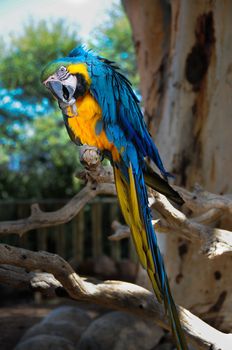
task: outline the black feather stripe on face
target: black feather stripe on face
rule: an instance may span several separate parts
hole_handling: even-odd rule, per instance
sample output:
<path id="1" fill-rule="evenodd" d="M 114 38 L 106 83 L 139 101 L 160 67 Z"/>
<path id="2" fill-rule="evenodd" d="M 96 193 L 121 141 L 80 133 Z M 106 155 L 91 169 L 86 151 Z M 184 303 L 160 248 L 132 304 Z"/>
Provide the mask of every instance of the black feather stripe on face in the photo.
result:
<path id="1" fill-rule="evenodd" d="M 85 94 L 88 90 L 89 86 L 83 74 L 79 73 L 78 73 L 75 75 L 77 79 L 77 84 L 76 89 L 74 95 L 73 95 L 75 99 L 78 99 L 78 97 L 81 97 L 85 95 Z"/>

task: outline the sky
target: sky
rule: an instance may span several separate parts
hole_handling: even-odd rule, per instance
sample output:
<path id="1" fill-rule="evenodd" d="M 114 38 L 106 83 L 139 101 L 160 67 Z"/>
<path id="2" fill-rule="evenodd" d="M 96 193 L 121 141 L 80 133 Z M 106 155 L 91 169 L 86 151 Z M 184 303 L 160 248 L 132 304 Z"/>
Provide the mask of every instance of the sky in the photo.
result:
<path id="1" fill-rule="evenodd" d="M 37 19 L 65 18 L 75 25 L 78 24 L 79 32 L 80 36 L 84 39 L 87 39 L 91 34 L 92 29 L 107 19 L 107 11 L 111 8 L 113 3 L 118 3 L 120 0 L 44 0 L 0 0 L 0 35 L 6 38 L 10 32 L 21 32 L 23 25 L 31 16 Z"/>

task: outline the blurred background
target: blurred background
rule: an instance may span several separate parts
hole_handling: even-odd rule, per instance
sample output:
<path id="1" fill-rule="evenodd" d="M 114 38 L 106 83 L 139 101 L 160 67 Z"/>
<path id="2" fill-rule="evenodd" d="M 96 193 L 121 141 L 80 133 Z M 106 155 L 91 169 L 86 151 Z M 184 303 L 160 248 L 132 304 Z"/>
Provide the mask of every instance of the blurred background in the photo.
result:
<path id="1" fill-rule="evenodd" d="M 99 0 L 95 1 L 81 0 L 9 0 L 0 2 L 0 221 L 11 220 L 28 217 L 32 203 L 38 203 L 43 210 L 52 211 L 61 207 L 84 186 L 74 175 L 82 169 L 79 159 L 77 147 L 71 143 L 63 123 L 62 115 L 55 102 L 41 84 L 39 79 L 42 67 L 51 60 L 64 56 L 77 45 L 84 44 L 101 55 L 118 63 L 140 99 L 149 130 L 156 142 L 167 169 L 175 175 L 174 183 L 191 190 L 196 182 L 209 192 L 231 195 L 232 147 L 232 58 L 231 1 L 208 0 L 204 1 L 134 0 Z M 88 204 L 71 222 L 57 227 L 40 229 L 26 233 L 21 238 L 17 235 L 1 236 L 1 242 L 34 250 L 46 250 L 60 255 L 69 261 L 80 274 L 104 279 L 111 278 L 137 282 L 140 271 L 132 243 L 128 239 L 112 243 L 107 237 L 112 233 L 111 222 L 116 219 L 123 222 L 115 197 L 99 197 Z M 191 243 L 177 235 L 168 237 L 161 235 L 160 240 L 175 300 L 220 330 L 232 331 L 232 314 L 230 270 L 230 257 L 223 256 L 218 260 L 209 260 L 205 255 L 199 254 L 200 244 Z M 38 293 L 17 290 L 0 285 L 0 349 L 12 349 L 28 327 L 40 319 L 62 301 L 45 299 Z M 211 225 L 231 230 L 231 217 L 223 214 Z M 93 308 L 91 315 L 100 315 L 106 311 Z M 148 343 L 146 349 L 162 349 Z M 163 333 L 156 338 L 161 340 L 161 346 L 164 342 Z M 147 287 L 147 283 L 142 279 L 138 282 Z M 171 341 L 165 349 L 172 349 Z M 197 215 L 189 210 L 188 215 Z"/>
<path id="2" fill-rule="evenodd" d="M 56 58 L 64 56 L 72 49 L 81 44 L 93 49 L 103 56 L 120 63 L 121 69 L 130 79 L 139 95 L 138 75 L 130 25 L 120 1 L 99 0 L 95 2 L 80 0 L 38 1 L 23 0 L 0 1 L 1 20 L 0 25 L 0 195 L 0 220 L 12 220 L 28 217 L 32 203 L 38 203 L 43 210 L 53 211 L 61 207 L 85 185 L 74 176 L 81 168 L 77 147 L 71 142 L 64 126 L 62 115 L 55 102 L 40 83 L 41 70 L 46 63 Z M 99 197 L 87 205 L 77 217 L 67 224 L 51 228 L 38 229 L 20 237 L 16 235 L 1 238 L 1 242 L 34 250 L 44 250 L 59 254 L 70 262 L 82 274 L 103 278 L 111 278 L 135 280 L 137 262 L 132 244 L 126 240 L 112 244 L 107 237 L 112 232 L 111 224 L 114 219 L 122 219 L 116 197 Z M 1 323 L 5 324 L 7 319 L 16 320 L 15 333 L 7 334 L 4 328 L 0 332 L 2 336 L 0 342 L 1 349 L 12 349 L 11 339 L 16 344 L 25 327 L 27 328 L 40 312 L 35 308 L 37 304 L 50 305 L 50 301 L 42 300 L 40 295 L 17 290 L 0 285 L 1 305 L 6 308 Z M 19 315 L 11 316 L 13 310 L 17 310 L 18 305 Z"/>
<path id="3" fill-rule="evenodd" d="M 5 33 L 1 38 L 0 72 L 1 82 L 0 120 L 1 124 L 0 152 L 0 220 L 7 220 L 29 216 L 31 202 L 38 202 L 44 210 L 54 210 L 65 204 L 83 185 L 74 175 L 81 168 L 78 156 L 78 150 L 71 142 L 64 126 L 61 113 L 55 102 L 40 83 L 41 68 L 48 62 L 58 57 L 64 56 L 74 47 L 83 43 L 106 57 L 119 62 L 123 71 L 138 90 L 138 76 L 136 68 L 134 50 L 129 22 L 119 1 L 98 1 L 94 5 L 87 1 L 70 1 L 65 6 L 63 1 L 51 1 L 37 4 L 29 1 L 10 1 L 1 3 L 2 10 L 1 33 Z M 81 216 L 69 224 L 50 230 L 39 230 L 22 238 L 15 236 L 10 239 L 10 243 L 33 249 L 41 249 L 57 252 L 68 260 L 78 252 L 79 260 L 94 255 L 93 248 L 97 251 L 97 255 L 105 253 L 110 254 L 110 244 L 106 237 L 110 232 L 111 218 L 115 216 L 116 198 L 98 198 L 95 202 L 87 206 Z M 83 249 L 74 243 L 76 238 L 77 225 L 83 228 Z M 92 236 L 101 231 L 103 233 L 101 249 L 92 244 Z M 103 213 L 109 220 L 103 223 L 101 219 Z M 92 225 L 93 217 L 100 217 L 96 224 Z M 92 11 L 86 11 L 90 6 Z"/>

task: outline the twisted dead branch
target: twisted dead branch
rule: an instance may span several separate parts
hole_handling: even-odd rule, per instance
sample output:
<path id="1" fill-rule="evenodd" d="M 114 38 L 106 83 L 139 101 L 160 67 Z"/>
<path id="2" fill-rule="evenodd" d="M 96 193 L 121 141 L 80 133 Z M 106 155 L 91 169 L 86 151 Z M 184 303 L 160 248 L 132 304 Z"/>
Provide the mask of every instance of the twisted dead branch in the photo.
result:
<path id="1" fill-rule="evenodd" d="M 62 290 L 64 295 L 76 300 L 94 303 L 111 308 L 130 312 L 138 316 L 151 318 L 154 322 L 165 329 L 171 330 L 163 310 L 163 306 L 157 302 L 152 293 L 143 288 L 133 284 L 117 281 L 109 281 L 92 283 L 82 278 L 76 274 L 69 264 L 59 256 L 45 252 L 34 252 L 23 249 L 1 244 L 0 247 L 0 264 L 3 264 L 0 269 L 0 282 L 5 283 L 7 278 L 8 284 L 20 287 L 27 285 L 31 287 L 35 290 L 39 290 L 46 293 L 60 295 Z M 218 350 L 231 350 L 232 335 L 223 333 L 218 331 L 204 322 L 187 310 L 179 306 L 178 310 L 181 322 L 185 333 L 190 342 L 199 350 L 213 349 Z M 38 270 L 46 270 L 46 273 L 29 273 L 25 271 L 33 271 Z M 5 275 L 7 270 L 8 278 Z M 19 281 L 23 281 L 22 285 Z"/>
<path id="2" fill-rule="evenodd" d="M 159 213 L 160 219 L 154 223 L 157 232 L 172 234 L 177 234 L 191 241 L 197 241 L 201 243 L 201 251 L 210 258 L 214 258 L 223 254 L 232 254 L 232 232 L 225 230 L 209 226 L 223 215 L 230 215 L 232 206 L 232 201 L 229 197 L 216 195 L 204 191 L 197 186 L 193 193 L 181 188 L 176 187 L 183 197 L 185 201 L 185 206 L 198 215 L 193 218 L 189 218 L 182 212 L 174 207 L 164 196 L 159 194 L 154 191 L 149 192 L 150 196 L 149 201 L 151 206 Z M 31 214 L 28 218 L 12 221 L 0 222 L 0 235 L 17 234 L 21 236 L 30 230 L 43 227 L 48 227 L 62 224 L 67 222 L 77 215 L 85 205 L 99 194 L 112 195 L 116 195 L 116 190 L 113 181 L 113 174 L 110 166 L 103 167 L 101 161 L 101 154 L 94 148 L 85 145 L 81 149 L 81 161 L 85 167 L 85 170 L 77 175 L 86 182 L 86 186 L 65 205 L 61 209 L 51 212 L 43 212 L 36 203 L 31 206 Z M 123 228 L 119 224 L 114 235 L 110 236 L 110 240 L 118 240 L 130 236 L 129 229 Z"/>
<path id="3" fill-rule="evenodd" d="M 85 301 L 99 304 L 106 307 L 124 310 L 145 317 L 151 318 L 163 328 L 169 329 L 162 306 L 156 300 L 153 294 L 141 287 L 128 283 L 116 281 L 107 281 L 94 284 L 78 276 L 68 263 L 59 256 L 45 252 L 34 252 L 0 243 L 0 282 L 17 287 L 26 287 L 54 295 L 64 295 L 76 300 Z M 160 219 L 152 221 L 157 231 L 172 234 L 178 234 L 188 239 L 201 242 L 203 252 L 207 254 L 210 258 L 224 254 L 232 253 L 232 232 L 208 226 L 215 222 L 222 214 L 231 215 L 231 201 L 229 197 L 213 195 L 198 189 L 192 193 L 177 187 L 186 202 L 185 206 L 193 211 L 195 217 L 188 218 L 185 214 L 171 205 L 165 197 L 152 191 L 149 198 L 150 204 L 159 213 Z M 0 223 L 0 235 L 14 233 L 21 235 L 30 230 L 40 227 L 47 227 L 62 224 L 69 221 L 91 200 L 99 194 L 116 195 L 115 185 L 114 187 L 112 169 L 108 166 L 104 168 L 101 164 L 101 156 L 94 148 L 84 147 L 82 151 L 81 160 L 85 167 L 85 171 L 77 175 L 86 181 L 86 186 L 63 207 L 57 211 L 47 212 L 42 211 L 37 204 L 32 205 L 30 217 L 24 219 Z M 198 349 L 231 350 L 232 335 L 222 333 L 211 327 L 188 311 L 179 306 L 178 308 L 182 325 L 188 339 Z M 109 239 L 116 240 L 130 236 L 128 227 L 122 225 L 114 222 L 115 233 Z M 38 274 L 37 270 L 44 271 Z"/>

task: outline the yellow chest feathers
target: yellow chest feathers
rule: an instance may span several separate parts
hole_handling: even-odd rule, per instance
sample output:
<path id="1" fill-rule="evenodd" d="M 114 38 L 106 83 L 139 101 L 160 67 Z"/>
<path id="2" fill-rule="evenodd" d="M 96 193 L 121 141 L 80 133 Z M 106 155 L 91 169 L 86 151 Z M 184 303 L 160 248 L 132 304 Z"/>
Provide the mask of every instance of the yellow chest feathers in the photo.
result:
<path id="1" fill-rule="evenodd" d="M 120 157 L 117 150 L 112 143 L 109 142 L 106 135 L 104 130 L 100 127 L 97 133 L 97 123 L 101 123 L 101 108 L 91 94 L 87 94 L 82 98 L 77 100 L 76 105 L 76 109 L 77 111 L 74 115 L 72 107 L 68 107 L 67 113 L 70 118 L 68 118 L 68 124 L 77 138 L 79 138 L 82 144 L 87 144 L 96 147 L 101 150 L 107 150 L 111 152 L 115 161 Z"/>

